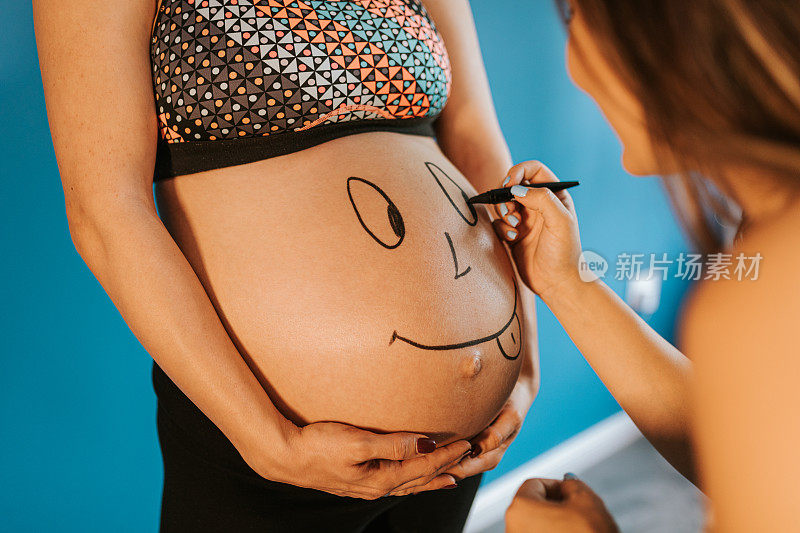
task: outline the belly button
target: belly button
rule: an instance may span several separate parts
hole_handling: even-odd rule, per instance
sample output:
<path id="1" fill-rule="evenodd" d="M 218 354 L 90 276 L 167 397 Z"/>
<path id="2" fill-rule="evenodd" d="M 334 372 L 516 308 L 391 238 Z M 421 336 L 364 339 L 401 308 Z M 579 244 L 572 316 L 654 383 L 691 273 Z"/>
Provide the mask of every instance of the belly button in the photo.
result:
<path id="1" fill-rule="evenodd" d="M 466 359 L 462 363 L 461 368 L 462 372 L 462 376 L 466 378 L 475 378 L 480 372 L 482 368 L 482 361 L 479 355 L 476 354 Z"/>

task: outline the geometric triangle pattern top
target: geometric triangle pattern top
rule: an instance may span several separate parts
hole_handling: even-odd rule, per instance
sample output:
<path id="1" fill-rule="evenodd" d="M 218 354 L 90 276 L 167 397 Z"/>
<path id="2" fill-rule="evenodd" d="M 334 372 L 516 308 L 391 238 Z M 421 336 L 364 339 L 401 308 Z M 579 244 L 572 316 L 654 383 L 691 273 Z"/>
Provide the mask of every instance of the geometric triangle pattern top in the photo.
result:
<path id="1" fill-rule="evenodd" d="M 449 60 L 441 37 L 419 0 L 162 0 L 155 20 L 150 49 L 155 98 L 161 137 L 170 143 L 242 138 L 307 130 L 323 124 L 352 121 L 430 117 L 441 112 L 449 94 L 452 79 Z"/>

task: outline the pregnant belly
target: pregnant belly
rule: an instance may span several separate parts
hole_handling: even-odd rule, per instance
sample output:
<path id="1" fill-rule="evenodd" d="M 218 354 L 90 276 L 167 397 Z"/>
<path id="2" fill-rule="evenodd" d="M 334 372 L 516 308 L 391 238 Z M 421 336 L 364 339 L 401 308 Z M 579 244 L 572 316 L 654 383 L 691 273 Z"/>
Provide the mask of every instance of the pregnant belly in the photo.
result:
<path id="1" fill-rule="evenodd" d="M 368 133 L 340 139 L 288 156 L 168 180 L 157 184 L 156 192 L 160 215 L 200 278 L 235 343 L 281 412 L 298 425 L 318 421 L 338 421 L 380 431 L 419 431 L 445 441 L 472 436 L 488 425 L 508 398 L 519 373 L 525 339 L 524 320 L 508 252 L 493 233 L 486 208 L 469 206 L 464 199 L 476 192 L 442 154 L 432 139 L 389 133 Z"/>

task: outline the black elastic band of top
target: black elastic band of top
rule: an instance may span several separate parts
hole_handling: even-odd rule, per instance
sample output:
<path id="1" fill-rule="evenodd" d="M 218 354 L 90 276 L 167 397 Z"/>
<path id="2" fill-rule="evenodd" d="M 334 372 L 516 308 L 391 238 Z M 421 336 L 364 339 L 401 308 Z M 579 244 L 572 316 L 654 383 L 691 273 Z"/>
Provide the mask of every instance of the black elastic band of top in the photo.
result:
<path id="1" fill-rule="evenodd" d="M 360 133 L 382 131 L 434 137 L 433 123 L 436 117 L 421 117 L 410 119 L 381 119 L 334 123 L 317 126 L 303 131 L 292 131 L 270 135 L 209 141 L 192 141 L 169 143 L 161 138 L 158 143 L 154 176 L 154 182 L 172 177 L 249 163 L 300 151 L 331 140 Z"/>

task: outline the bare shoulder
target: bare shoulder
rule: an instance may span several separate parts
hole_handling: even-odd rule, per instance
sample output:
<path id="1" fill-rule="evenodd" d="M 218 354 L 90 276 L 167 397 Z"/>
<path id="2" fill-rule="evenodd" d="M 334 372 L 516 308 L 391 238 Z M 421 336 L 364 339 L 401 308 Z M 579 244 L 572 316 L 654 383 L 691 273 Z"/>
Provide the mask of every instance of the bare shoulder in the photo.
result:
<path id="1" fill-rule="evenodd" d="M 726 357 L 735 352 L 746 352 L 764 357 L 774 354 L 787 353 L 796 348 L 800 318 L 800 208 L 796 203 L 794 208 L 749 234 L 720 260 L 730 260 L 728 268 L 730 279 L 703 280 L 691 296 L 686 306 L 680 330 L 681 346 L 690 358 L 717 355 Z M 741 281 L 736 268 L 744 269 Z"/>

